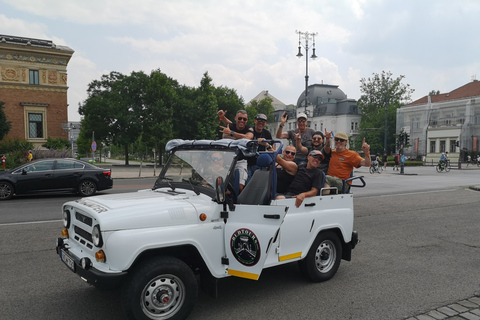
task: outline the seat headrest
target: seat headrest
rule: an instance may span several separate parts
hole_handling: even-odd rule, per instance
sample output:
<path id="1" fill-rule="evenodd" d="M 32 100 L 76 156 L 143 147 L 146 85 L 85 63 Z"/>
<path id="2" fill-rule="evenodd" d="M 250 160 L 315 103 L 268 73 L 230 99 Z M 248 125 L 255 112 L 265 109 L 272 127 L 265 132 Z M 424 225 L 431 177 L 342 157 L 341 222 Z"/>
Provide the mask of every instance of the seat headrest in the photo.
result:
<path id="1" fill-rule="evenodd" d="M 267 167 L 271 165 L 273 161 L 271 157 L 267 154 L 260 154 L 258 158 L 257 157 L 257 162 L 256 162 L 259 167 L 263 168 Z"/>

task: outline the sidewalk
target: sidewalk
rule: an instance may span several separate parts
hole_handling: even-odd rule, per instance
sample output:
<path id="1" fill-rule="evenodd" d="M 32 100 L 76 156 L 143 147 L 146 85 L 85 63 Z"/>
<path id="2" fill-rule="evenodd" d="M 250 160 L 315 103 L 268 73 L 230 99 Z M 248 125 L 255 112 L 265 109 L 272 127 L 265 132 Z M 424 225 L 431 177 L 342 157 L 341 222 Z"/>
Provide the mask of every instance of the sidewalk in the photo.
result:
<path id="1" fill-rule="evenodd" d="M 162 167 L 157 165 L 156 169 L 152 163 L 143 163 L 140 167 L 140 162 L 134 161 L 129 161 L 129 166 L 125 165 L 125 161 L 123 160 L 107 159 L 107 162 L 95 163 L 95 165 L 101 168 L 111 169 L 113 179 L 132 178 L 153 178 L 158 177 L 161 171 Z"/>

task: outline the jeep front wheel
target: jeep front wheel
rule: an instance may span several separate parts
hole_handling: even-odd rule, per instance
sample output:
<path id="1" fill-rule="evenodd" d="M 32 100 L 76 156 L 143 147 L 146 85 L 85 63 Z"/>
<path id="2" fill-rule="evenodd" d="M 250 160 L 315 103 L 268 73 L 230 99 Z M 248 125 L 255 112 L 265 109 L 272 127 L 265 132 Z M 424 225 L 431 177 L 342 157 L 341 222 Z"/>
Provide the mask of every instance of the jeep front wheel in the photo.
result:
<path id="1" fill-rule="evenodd" d="M 319 234 L 313 243 L 307 255 L 303 260 L 299 261 L 299 266 L 302 273 L 309 279 L 314 282 L 320 282 L 329 280 L 334 276 L 338 269 L 341 261 L 342 251 L 341 243 L 337 234 L 332 231 L 326 231 Z"/>
<path id="2" fill-rule="evenodd" d="M 176 258 L 164 256 L 148 260 L 135 269 L 124 286 L 122 294 L 123 306 L 127 315 L 131 319 L 185 319 L 189 315 L 193 308 L 197 296 L 198 288 L 195 276 L 190 268 L 182 261 Z"/>

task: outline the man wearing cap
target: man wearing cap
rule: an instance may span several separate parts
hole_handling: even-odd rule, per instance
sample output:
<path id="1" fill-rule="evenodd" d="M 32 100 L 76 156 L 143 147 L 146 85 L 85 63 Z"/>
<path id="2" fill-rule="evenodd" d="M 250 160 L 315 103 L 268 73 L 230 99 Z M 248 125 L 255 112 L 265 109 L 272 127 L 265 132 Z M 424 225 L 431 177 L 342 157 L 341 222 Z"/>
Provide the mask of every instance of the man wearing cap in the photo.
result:
<path id="1" fill-rule="evenodd" d="M 324 146 L 324 134 L 320 131 L 315 131 L 312 138 L 312 144 L 311 148 L 308 148 L 302 145 L 301 140 L 300 134 L 297 134 L 296 141 L 296 147 L 297 151 L 302 153 L 306 156 L 310 151 L 314 150 L 318 150 L 322 152 L 322 150 Z M 324 158 L 321 163 L 319 167 L 326 175 L 328 171 L 330 157 L 323 154 Z"/>
<path id="2" fill-rule="evenodd" d="M 287 115 L 285 111 L 281 118 L 281 124 L 280 124 L 276 134 L 276 137 L 280 139 L 290 139 L 294 143 L 296 142 L 297 136 L 295 135 L 299 134 L 301 142 L 301 144 L 307 148 L 312 148 L 312 138 L 315 131 L 311 128 L 307 128 L 307 115 L 304 113 L 298 113 L 297 118 L 297 128 L 286 132 L 281 132 L 287 120 Z M 307 155 L 300 152 L 297 152 L 294 162 L 295 161 L 298 165 L 307 163 Z"/>
<path id="3" fill-rule="evenodd" d="M 232 122 L 225 117 L 225 113 L 223 110 L 219 110 L 217 114 L 222 122 L 226 125 L 225 127 L 221 126 L 222 137 L 225 139 L 231 139 L 235 140 L 242 139 L 252 139 L 254 135 L 253 134 L 254 129 L 247 124 L 248 120 L 248 116 L 246 110 L 238 110 L 235 117 L 235 124 L 231 123 Z M 240 191 L 242 191 L 246 183 L 248 177 L 247 166 L 247 160 L 239 160 L 234 168 L 239 170 L 240 180 Z"/>
<path id="4" fill-rule="evenodd" d="M 296 175 L 284 195 L 278 195 L 276 199 L 296 198 L 295 205 L 297 208 L 302 204 L 305 198 L 316 196 L 321 187 L 323 176 L 321 170 L 317 168 L 323 158 L 323 156 L 321 152 L 317 150 L 312 150 L 307 157 L 307 165 L 299 165 Z"/>
<path id="5" fill-rule="evenodd" d="M 332 134 L 325 129 L 325 139 L 324 154 L 330 154 L 331 158 L 330 159 L 328 172 L 326 178 L 325 188 L 334 187 L 341 191 L 343 188 L 343 180 L 350 178 L 352 170 L 359 167 L 364 166 L 370 167 L 371 163 L 370 150 L 370 146 L 365 142 L 365 138 L 363 138 L 362 149 L 365 155 L 365 159 L 360 156 L 357 152 L 347 149 L 348 137 L 346 133 L 342 132 L 336 133 L 334 137 L 335 149 L 331 151 L 330 142 Z M 346 191 L 347 193 L 350 187 L 347 183 Z"/>

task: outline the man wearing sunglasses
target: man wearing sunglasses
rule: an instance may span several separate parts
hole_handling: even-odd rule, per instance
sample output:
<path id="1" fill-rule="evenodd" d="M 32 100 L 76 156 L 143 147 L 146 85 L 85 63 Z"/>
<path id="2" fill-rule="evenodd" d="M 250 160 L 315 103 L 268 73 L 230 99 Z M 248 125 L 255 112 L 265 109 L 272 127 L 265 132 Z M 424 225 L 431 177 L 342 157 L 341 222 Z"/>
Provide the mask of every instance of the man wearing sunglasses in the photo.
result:
<path id="1" fill-rule="evenodd" d="M 312 138 L 312 144 L 311 148 L 308 148 L 302 145 L 301 140 L 300 134 L 297 134 L 296 145 L 296 149 L 300 152 L 306 155 L 311 151 L 313 150 L 317 150 L 322 152 L 322 150 L 324 146 L 324 134 L 320 131 L 315 131 Z M 329 162 L 330 158 L 324 154 L 323 154 L 325 158 L 322 161 L 319 167 L 326 175 L 328 171 Z"/>
<path id="2" fill-rule="evenodd" d="M 262 141 L 267 140 L 272 140 L 272 136 L 270 132 L 265 128 L 267 121 L 267 116 L 264 114 L 257 114 L 255 117 L 255 126 L 253 132 L 254 135 L 253 139 L 258 141 L 259 144 L 258 151 L 272 151 L 274 150 L 273 146 L 268 143 Z M 257 157 L 251 157 L 247 159 L 248 167 L 248 177 L 246 183 L 247 185 L 250 180 L 254 172 L 260 168 L 256 164 Z"/>
<path id="3" fill-rule="evenodd" d="M 307 165 L 299 165 L 297 172 L 286 193 L 278 195 L 276 199 L 295 198 L 295 206 L 298 207 L 302 204 L 305 198 L 316 196 L 321 185 L 323 175 L 318 166 L 323 158 L 323 156 L 321 152 L 317 150 L 312 150 L 307 157 Z"/>
<path id="4" fill-rule="evenodd" d="M 248 116 L 246 110 L 238 110 L 235 117 L 235 123 L 233 123 L 225 117 L 225 111 L 220 110 L 216 113 L 219 115 L 220 121 L 224 123 L 227 126 L 220 126 L 222 134 L 222 138 L 227 139 L 239 140 L 240 139 L 248 139 L 250 140 L 254 138 L 253 130 L 254 129 L 247 124 L 248 120 Z M 238 160 L 235 169 L 239 169 L 240 181 L 240 191 L 242 191 L 246 183 L 248 177 L 247 168 L 247 160 Z"/>
<path id="5" fill-rule="evenodd" d="M 278 154 L 276 158 L 277 183 L 277 193 L 282 194 L 286 193 L 297 172 L 298 168 L 297 164 L 293 161 L 295 157 L 296 153 L 296 148 L 292 145 L 288 145 L 283 152 L 283 158 Z"/>
<path id="6" fill-rule="evenodd" d="M 365 138 L 363 138 L 362 149 L 365 155 L 365 159 L 360 156 L 357 152 L 347 149 L 348 137 L 346 133 L 342 132 L 339 132 L 334 135 L 335 150 L 331 150 L 330 145 L 330 141 L 332 136 L 331 132 L 325 131 L 325 144 L 324 151 L 325 155 L 330 154 L 330 159 L 328 172 L 326 178 L 325 188 L 332 187 L 336 187 L 340 193 L 343 188 L 343 180 L 348 179 L 351 175 L 352 169 L 364 166 L 370 167 L 371 163 L 370 150 L 370 146 L 365 142 Z M 349 191 L 350 186 L 347 185 L 345 192 Z"/>
<path id="7" fill-rule="evenodd" d="M 297 128 L 286 132 L 281 132 L 287 120 L 287 115 L 285 111 L 281 118 L 281 122 L 277 131 L 276 136 L 279 139 L 290 139 L 295 145 L 297 137 L 296 135 L 299 134 L 302 145 L 308 148 L 312 148 L 312 138 L 315 131 L 311 128 L 307 128 L 307 115 L 304 113 L 298 113 L 297 118 Z M 298 165 L 307 163 L 307 155 L 300 152 L 297 152 L 295 159 L 295 161 Z"/>

